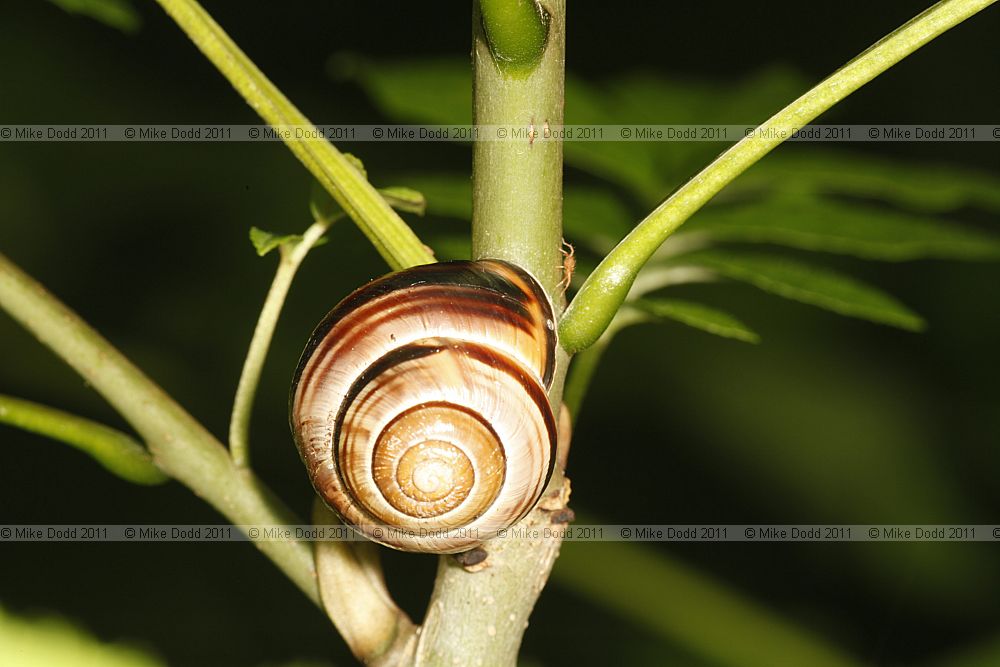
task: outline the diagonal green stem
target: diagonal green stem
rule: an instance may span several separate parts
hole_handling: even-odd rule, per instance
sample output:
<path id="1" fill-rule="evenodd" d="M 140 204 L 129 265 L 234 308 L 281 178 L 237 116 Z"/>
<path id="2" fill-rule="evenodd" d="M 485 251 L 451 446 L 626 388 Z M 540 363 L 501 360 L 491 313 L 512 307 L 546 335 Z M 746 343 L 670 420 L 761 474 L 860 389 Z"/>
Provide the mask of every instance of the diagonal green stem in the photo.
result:
<path id="1" fill-rule="evenodd" d="M 333 217 L 316 221 L 294 245 L 283 245 L 279 247 L 280 257 L 279 264 L 256 325 L 240 377 L 232 411 L 229 432 L 230 455 L 238 466 L 245 467 L 249 465 L 249 429 L 253 402 L 269 347 L 285 300 L 296 272 L 309 251 L 334 221 Z"/>
<path id="2" fill-rule="evenodd" d="M 83 377 L 93 387 L 127 420 L 147 444 L 157 466 L 170 476 L 188 486 L 236 525 L 258 524 L 277 525 L 302 523 L 251 472 L 236 467 L 220 442 L 98 333 L 33 279 L 0 253 L 0 306 Z M 256 542 L 256 546 L 287 574 L 312 601 L 319 602 L 311 545 L 301 540 Z"/>
<path id="3" fill-rule="evenodd" d="M 150 455 L 140 443 L 125 433 L 90 420 L 39 404 L 0 394 L 0 422 L 60 441 L 75 447 L 87 453 L 109 471 L 126 480 L 137 484 L 152 485 L 166 482 L 169 478 L 154 464 Z"/>
<path id="4" fill-rule="evenodd" d="M 637 274 L 661 244 L 685 221 L 735 178 L 781 143 L 797 129 L 806 125 L 835 104 L 931 40 L 992 4 L 997 0 L 943 0 L 919 15 L 874 45 L 766 121 L 755 131 L 726 151 L 662 203 L 609 253 L 584 284 L 566 312 L 560 324 L 560 341 L 570 354 L 585 349 L 596 341 L 611 322 L 615 313 L 624 301 Z"/>
<path id="5" fill-rule="evenodd" d="M 312 131 L 300 133 L 308 138 L 298 138 L 295 133 L 284 138 L 286 145 L 349 215 L 394 270 L 434 262 L 433 256 L 405 223 L 350 161 L 329 142 Z M 157 0 L 165 10 L 188 35 L 195 44 L 264 120 L 275 127 L 302 126 L 312 129 L 312 124 L 266 77 L 195 0 Z"/>

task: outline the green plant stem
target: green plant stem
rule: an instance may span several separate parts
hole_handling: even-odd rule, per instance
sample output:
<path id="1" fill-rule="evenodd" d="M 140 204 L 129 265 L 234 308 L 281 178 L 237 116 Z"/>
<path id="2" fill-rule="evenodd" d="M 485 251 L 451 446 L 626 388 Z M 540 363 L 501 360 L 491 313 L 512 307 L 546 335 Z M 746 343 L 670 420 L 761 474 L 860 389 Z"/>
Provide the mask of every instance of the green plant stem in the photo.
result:
<path id="1" fill-rule="evenodd" d="M 281 134 L 287 146 L 355 222 L 391 267 L 396 270 L 435 261 L 433 256 L 400 217 L 349 160 L 324 138 L 316 136 L 313 125 L 266 77 L 195 0 L 157 0 L 164 9 L 187 34 L 195 44 L 264 120 L 279 130 L 303 127 L 305 138 L 297 138 L 294 132 Z"/>
<path id="2" fill-rule="evenodd" d="M 232 411 L 229 432 L 230 455 L 238 466 L 244 467 L 249 465 L 249 429 L 254 399 L 267 353 L 284 303 L 295 275 L 306 255 L 332 224 L 333 219 L 319 220 L 309 227 L 299 242 L 292 245 L 286 244 L 279 247 L 279 264 L 256 325 L 240 377 Z"/>
<path id="3" fill-rule="evenodd" d="M 942 0 L 877 43 L 763 123 L 757 130 L 731 147 L 663 202 L 609 253 L 580 289 L 560 323 L 560 340 L 570 354 L 585 349 L 598 339 L 624 301 L 638 272 L 657 249 L 677 228 L 731 181 L 781 143 L 797 129 L 806 125 L 835 104 L 934 38 L 994 3 L 997 0 Z"/>
<path id="4" fill-rule="evenodd" d="M 562 222 L 562 142 L 541 139 L 546 126 L 560 126 L 563 121 L 564 75 L 564 33 L 562 3 L 549 3 L 550 15 L 546 51 L 528 76 L 513 77 L 499 67 L 490 50 L 480 21 L 478 3 L 474 18 L 474 123 L 532 129 L 537 133 L 537 138 L 505 141 L 477 141 L 473 147 L 473 193 L 472 246 L 474 258 L 504 259 L 523 267 L 538 279 L 550 295 L 560 298 Z"/>
<path id="5" fill-rule="evenodd" d="M 154 464 L 150 455 L 142 445 L 129 435 L 117 430 L 84 418 L 32 402 L 0 394 L 0 422 L 63 442 L 86 452 L 108 470 L 121 478 L 137 484 L 153 485 L 165 482 L 170 478 Z"/>
<path id="6" fill-rule="evenodd" d="M 321 597 L 325 609 L 354 655 L 365 665 L 383 665 L 398 664 L 397 657 L 412 652 L 416 638 L 416 628 L 405 613 L 393 601 L 385 582 L 379 556 L 380 546 L 368 541 L 340 542 L 319 539 L 315 544 L 315 558 Z M 313 524 L 319 527 L 340 525 L 339 521 L 317 496 L 314 501 Z"/>
<path id="7" fill-rule="evenodd" d="M 515 664 L 523 633 L 534 605 L 547 580 L 561 543 L 556 537 L 534 540 L 501 540 L 485 544 L 488 567 L 478 572 L 467 571 L 451 556 L 441 557 L 435 586 L 418 641 L 415 660 L 417 665 L 487 665 L 498 667 Z M 558 306 L 561 302 L 561 217 L 562 153 L 559 141 L 477 142 L 474 147 L 473 170 L 473 256 L 505 259 L 526 268 L 538 279 Z M 497 64 L 488 45 L 476 5 L 473 24 L 474 112 L 476 124 L 501 124 L 535 128 L 540 134 L 546 121 L 554 126 L 562 123 L 564 64 L 564 0 L 545 3 L 550 16 L 545 51 L 531 73 L 508 74 Z M 568 358 L 562 353 L 557 361 L 557 379 L 549 395 L 554 407 L 561 404 L 562 382 Z M 550 526 L 550 513 L 538 506 L 518 527 Z M 566 501 L 561 468 L 557 470 L 547 494 L 557 499 L 556 506 Z M 567 440 L 561 451 L 568 448 L 568 431 L 559 432 Z"/>
<path id="8" fill-rule="evenodd" d="M 99 334 L 33 279 L 0 253 L 0 306 L 76 371 L 126 419 L 147 444 L 157 467 L 190 488 L 236 525 L 255 524 L 280 525 L 301 523 L 252 473 L 235 465 L 221 443 Z M 312 601 L 319 602 L 311 545 L 301 540 L 261 541 L 255 543 Z"/>

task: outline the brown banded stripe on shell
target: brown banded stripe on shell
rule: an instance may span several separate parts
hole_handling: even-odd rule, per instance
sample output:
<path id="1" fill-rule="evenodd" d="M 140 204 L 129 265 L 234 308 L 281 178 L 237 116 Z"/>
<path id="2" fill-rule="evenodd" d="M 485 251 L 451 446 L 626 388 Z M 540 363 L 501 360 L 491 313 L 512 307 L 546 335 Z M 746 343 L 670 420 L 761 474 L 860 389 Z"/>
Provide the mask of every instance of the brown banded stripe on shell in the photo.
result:
<path id="1" fill-rule="evenodd" d="M 552 308 L 540 286 L 525 271 L 502 261 L 436 263 L 390 274 L 355 291 L 331 311 L 313 333 L 297 369 L 291 397 L 291 426 L 316 491 L 343 519 L 377 541 L 406 550 L 446 553 L 468 549 L 523 517 L 534 506 L 550 476 L 554 462 L 555 422 L 545 393 L 552 379 L 556 339 Z M 391 528 L 413 531 L 412 538 Z"/>

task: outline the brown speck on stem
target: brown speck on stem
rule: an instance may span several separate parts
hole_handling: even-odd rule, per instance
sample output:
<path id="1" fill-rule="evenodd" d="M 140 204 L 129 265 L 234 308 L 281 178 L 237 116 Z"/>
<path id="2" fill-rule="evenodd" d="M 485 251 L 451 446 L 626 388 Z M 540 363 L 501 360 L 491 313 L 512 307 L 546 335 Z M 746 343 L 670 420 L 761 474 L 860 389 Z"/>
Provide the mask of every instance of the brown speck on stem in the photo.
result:
<path id="1" fill-rule="evenodd" d="M 567 507 L 567 508 L 553 512 L 550 518 L 551 523 L 556 524 L 567 524 L 575 520 L 575 514 L 573 510 Z"/>
<path id="2" fill-rule="evenodd" d="M 456 562 L 469 572 L 476 572 L 488 567 L 487 559 L 489 554 L 483 547 L 477 547 L 471 550 L 454 555 Z"/>

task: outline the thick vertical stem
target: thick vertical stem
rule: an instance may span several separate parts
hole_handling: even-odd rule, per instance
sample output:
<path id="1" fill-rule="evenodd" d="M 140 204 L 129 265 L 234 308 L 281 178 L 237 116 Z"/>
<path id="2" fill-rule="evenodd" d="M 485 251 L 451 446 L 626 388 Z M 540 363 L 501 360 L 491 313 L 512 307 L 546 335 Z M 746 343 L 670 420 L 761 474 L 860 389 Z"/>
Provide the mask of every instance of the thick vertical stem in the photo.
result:
<path id="1" fill-rule="evenodd" d="M 530 71 L 496 60 L 488 42 L 477 3 L 474 11 L 473 44 L 474 90 L 474 121 L 477 125 L 504 126 L 526 130 L 523 135 L 503 141 L 477 141 L 473 151 L 473 253 L 475 257 L 504 259 L 520 265 L 534 275 L 551 295 L 557 295 L 561 278 L 562 192 L 562 141 L 543 138 L 547 126 L 556 127 L 563 123 L 565 38 L 564 29 L 565 0 L 545 1 L 543 7 L 548 16 L 547 40 L 540 59 Z"/>
<path id="2" fill-rule="evenodd" d="M 516 63 L 491 48 L 478 1 L 474 9 L 473 46 L 474 84 L 474 121 L 479 125 L 502 125 L 538 133 L 509 141 L 479 141 L 474 146 L 473 179 L 473 253 L 476 258 L 502 258 L 525 268 L 540 281 L 560 311 L 563 301 L 559 284 L 562 279 L 562 147 L 560 141 L 544 139 L 545 126 L 560 126 L 563 121 L 565 0 L 545 0 L 537 8 L 545 29 L 526 35 L 545 35 L 540 57 Z M 489 557 L 480 568 L 465 568 L 452 556 L 441 557 L 435 588 L 418 643 L 416 658 L 417 665 L 515 665 L 521 642 L 531 612 L 558 555 L 560 539 L 548 536 L 531 539 L 503 539 L 484 545 Z M 561 462 L 543 502 L 516 528 L 540 530 L 564 519 L 568 487 L 562 475 Z M 561 353 L 556 383 L 549 394 L 554 406 L 561 405 L 562 380 L 568 358 Z M 515 29 L 502 13 L 489 32 L 495 37 L 498 30 Z M 559 432 L 563 451 L 568 447 L 569 427 Z"/>

